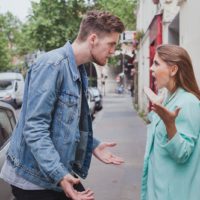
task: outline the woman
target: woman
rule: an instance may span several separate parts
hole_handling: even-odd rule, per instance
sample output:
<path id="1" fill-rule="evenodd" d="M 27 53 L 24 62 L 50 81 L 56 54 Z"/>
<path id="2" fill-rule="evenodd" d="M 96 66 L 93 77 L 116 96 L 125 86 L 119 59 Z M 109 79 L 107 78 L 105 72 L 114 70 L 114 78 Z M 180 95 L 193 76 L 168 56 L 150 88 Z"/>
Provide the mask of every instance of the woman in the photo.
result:
<path id="1" fill-rule="evenodd" d="M 162 104 L 158 99 L 154 98 L 155 95 L 151 90 L 146 93 L 152 103 L 152 111 L 148 117 L 151 122 L 148 126 L 148 132 L 143 172 L 142 183 L 141 200 L 200 200 L 200 113 L 200 92 L 195 78 L 191 60 L 185 49 L 175 45 L 162 45 L 157 47 L 156 54 L 154 58 L 153 66 L 151 67 L 152 73 L 155 78 L 155 82 L 157 89 L 166 88 L 168 91 L 168 95 L 165 101 Z"/>

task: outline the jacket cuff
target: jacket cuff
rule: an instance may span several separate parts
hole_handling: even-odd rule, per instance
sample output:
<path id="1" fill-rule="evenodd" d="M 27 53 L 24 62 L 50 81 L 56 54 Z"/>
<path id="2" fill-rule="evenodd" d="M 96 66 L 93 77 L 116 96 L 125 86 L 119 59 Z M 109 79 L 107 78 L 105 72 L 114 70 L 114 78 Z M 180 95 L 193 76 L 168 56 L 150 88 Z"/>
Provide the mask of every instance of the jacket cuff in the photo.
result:
<path id="1" fill-rule="evenodd" d="M 169 141 L 166 135 L 165 139 L 164 137 L 163 147 L 169 152 L 173 153 L 175 152 L 177 148 L 177 144 L 180 143 L 180 138 L 178 133 L 176 133 Z"/>
<path id="2" fill-rule="evenodd" d="M 173 137 L 172 139 L 166 142 L 166 144 L 163 144 L 163 148 L 165 148 L 168 153 L 169 153 L 172 158 L 176 160 L 176 162 L 180 163 L 184 163 L 187 159 L 189 156 L 189 155 L 186 148 L 185 149 L 185 145 L 183 145 L 184 141 L 184 139 L 180 136 L 181 135 L 177 132 Z"/>
<path id="3" fill-rule="evenodd" d="M 100 143 L 100 141 L 95 138 L 93 138 L 93 149 L 92 147 L 93 151 Z"/>
<path id="4" fill-rule="evenodd" d="M 53 171 L 50 175 L 50 176 L 53 180 L 56 186 L 57 185 L 58 185 L 61 180 L 62 180 L 65 175 L 69 173 L 69 171 L 64 167 L 65 166 L 61 164 L 60 166 Z"/>

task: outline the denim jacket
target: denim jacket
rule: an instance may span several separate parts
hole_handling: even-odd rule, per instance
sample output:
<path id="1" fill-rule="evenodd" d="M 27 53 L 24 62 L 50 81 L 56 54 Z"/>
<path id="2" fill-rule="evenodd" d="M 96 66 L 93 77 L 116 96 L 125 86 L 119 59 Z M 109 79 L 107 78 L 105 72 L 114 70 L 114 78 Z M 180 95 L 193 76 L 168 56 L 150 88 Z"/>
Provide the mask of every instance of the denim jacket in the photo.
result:
<path id="1" fill-rule="evenodd" d="M 7 153 L 8 159 L 15 168 L 17 174 L 29 181 L 44 188 L 57 190 L 61 189 L 58 185 L 59 181 L 67 174 L 73 171 L 83 178 L 87 176 L 92 154 L 92 150 L 98 146 L 99 142 L 93 138 L 92 123 L 87 102 L 86 94 L 87 88 L 87 75 L 83 66 L 77 67 L 72 48 L 69 42 L 64 46 L 47 53 L 37 60 L 28 71 L 26 79 L 23 103 L 18 123 L 13 133 L 9 149 Z"/>

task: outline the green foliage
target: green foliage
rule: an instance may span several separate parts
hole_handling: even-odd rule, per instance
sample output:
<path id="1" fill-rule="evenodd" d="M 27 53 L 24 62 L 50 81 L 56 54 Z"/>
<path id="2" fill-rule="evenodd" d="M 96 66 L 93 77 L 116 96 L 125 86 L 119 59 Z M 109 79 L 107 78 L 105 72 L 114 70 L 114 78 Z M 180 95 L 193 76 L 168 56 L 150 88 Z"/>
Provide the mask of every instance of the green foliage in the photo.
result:
<path id="1" fill-rule="evenodd" d="M 33 13 L 30 18 L 29 23 L 27 28 L 27 32 L 30 38 L 35 41 L 34 43 L 36 48 L 47 51 L 61 46 L 68 40 L 73 40 L 77 34 L 82 15 L 86 10 L 84 0 L 67 0 L 69 1 L 61 0 L 51 0 L 53 1 L 46 0 L 42 0 L 38 3 L 32 1 L 32 9 Z"/>
<path id="2" fill-rule="evenodd" d="M 2 32 L 0 32 L 0 71 L 3 71 L 8 69 L 10 64 L 10 56 L 9 51 L 7 45 L 6 39 Z"/>
<path id="3" fill-rule="evenodd" d="M 126 30 L 135 30 L 136 17 L 134 15 L 134 11 L 136 8 L 137 0 L 95 0 L 94 3 L 95 1 L 93 8 L 99 9 L 101 10 L 105 10 L 109 11 L 114 14 L 121 18 L 124 24 L 125 24 Z"/>
<path id="4" fill-rule="evenodd" d="M 20 20 L 11 13 L 9 12 L 8 12 L 3 16 L 4 20 L 4 24 L 3 31 L 5 35 L 7 38 L 8 43 L 10 44 L 11 48 L 14 46 L 15 46 L 16 41 L 19 36 L 18 34 L 21 27 L 21 23 Z"/>
<path id="5" fill-rule="evenodd" d="M 8 43 L 5 30 L 5 19 L 3 15 L 0 15 L 0 71 L 3 71 L 8 69 L 10 64 L 10 56 L 8 47 Z"/>
<path id="6" fill-rule="evenodd" d="M 13 62 L 15 59 L 19 59 L 19 46 L 20 48 L 19 40 L 21 36 L 21 30 L 22 24 L 18 18 L 11 13 L 9 12 L 8 12 L 3 15 L 0 15 L 0 30 L 1 28 L 0 35 L 0 70 L 3 71 L 11 70 L 14 68 L 16 68 L 16 66 L 14 66 Z"/>
<path id="7" fill-rule="evenodd" d="M 140 31 L 139 29 L 136 33 L 135 39 L 139 41 L 143 38 L 144 34 L 144 31 L 142 30 Z"/>
<path id="8" fill-rule="evenodd" d="M 87 10 L 94 9 L 107 10 L 120 17 L 124 23 L 127 30 L 133 30 L 135 27 L 135 17 L 133 13 L 136 6 L 136 0 L 92 0 L 88 1 L 82 0 L 40 0 L 40 3 L 32 2 L 32 12 L 29 17 L 29 19 L 26 23 L 22 24 L 19 19 L 10 13 L 9 12 L 3 15 L 0 15 L 0 71 L 6 70 L 11 68 L 13 58 L 18 58 L 39 49 L 40 50 L 48 51 L 61 46 L 68 40 L 73 41 L 77 35 L 79 27 L 83 14 L 85 14 Z M 112 65 L 116 65 L 118 61 L 116 58 L 111 58 L 110 61 Z M 90 4 L 85 2 L 93 2 Z"/>
<path id="9" fill-rule="evenodd" d="M 20 32 L 19 33 L 19 37 L 17 39 L 17 49 L 18 55 L 22 56 L 28 54 L 26 53 L 34 52 L 37 47 L 35 43 L 35 41 L 32 37 L 31 39 L 31 26 L 27 25 L 29 24 L 24 24 L 21 28 Z"/>
<path id="10" fill-rule="evenodd" d="M 134 29 L 135 25 L 135 18 L 133 14 L 133 11 L 136 5 L 136 1 L 134 0 L 96 0 L 93 5 L 87 4 L 85 0 L 51 0 L 53 1 L 45 0 L 40 0 L 40 3 L 32 2 L 32 13 L 26 27 L 24 27 L 23 36 L 25 42 L 29 38 L 33 42 L 27 46 L 27 41 L 25 45 L 21 45 L 22 49 L 20 50 L 23 52 L 32 48 L 34 48 L 47 51 L 61 46 L 68 40 L 73 41 L 77 35 L 79 27 L 83 14 L 89 9 L 94 9 L 107 10 L 120 17 L 126 26 L 127 29 Z"/>
<path id="11" fill-rule="evenodd" d="M 116 67 L 117 67 L 120 59 L 118 56 L 112 56 L 114 57 L 110 57 L 108 60 L 109 65 Z"/>

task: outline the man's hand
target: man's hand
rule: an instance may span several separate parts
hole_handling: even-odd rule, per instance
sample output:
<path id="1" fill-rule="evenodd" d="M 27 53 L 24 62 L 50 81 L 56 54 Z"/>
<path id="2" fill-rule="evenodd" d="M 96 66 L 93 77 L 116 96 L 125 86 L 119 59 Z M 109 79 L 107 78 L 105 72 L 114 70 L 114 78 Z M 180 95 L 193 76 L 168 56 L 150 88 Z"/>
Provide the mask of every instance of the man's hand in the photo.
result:
<path id="1" fill-rule="evenodd" d="M 79 179 L 74 177 L 70 174 L 68 174 L 60 181 L 60 185 L 65 193 L 67 197 L 71 198 L 73 200 L 94 200 L 94 194 L 93 196 L 94 192 L 89 189 L 86 190 L 82 192 L 77 192 L 79 191 L 75 190 L 73 186 L 76 184 L 77 184 L 81 181 Z"/>
<path id="2" fill-rule="evenodd" d="M 116 156 L 106 149 L 109 147 L 117 146 L 116 145 L 116 143 L 103 143 L 99 144 L 94 150 L 93 153 L 96 158 L 103 162 L 107 164 L 112 164 L 119 165 L 123 163 L 124 163 L 123 159 L 119 157 Z"/>

